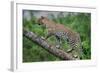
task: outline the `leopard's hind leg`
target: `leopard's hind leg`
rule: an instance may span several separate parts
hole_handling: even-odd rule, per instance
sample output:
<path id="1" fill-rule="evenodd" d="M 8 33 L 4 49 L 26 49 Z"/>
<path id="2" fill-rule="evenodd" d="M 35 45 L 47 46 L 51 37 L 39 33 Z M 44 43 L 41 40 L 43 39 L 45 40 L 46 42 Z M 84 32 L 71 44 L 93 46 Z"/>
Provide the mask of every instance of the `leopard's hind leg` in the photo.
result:
<path id="1" fill-rule="evenodd" d="M 60 49 L 61 47 L 62 42 L 60 38 L 57 36 L 56 37 L 56 48 Z"/>

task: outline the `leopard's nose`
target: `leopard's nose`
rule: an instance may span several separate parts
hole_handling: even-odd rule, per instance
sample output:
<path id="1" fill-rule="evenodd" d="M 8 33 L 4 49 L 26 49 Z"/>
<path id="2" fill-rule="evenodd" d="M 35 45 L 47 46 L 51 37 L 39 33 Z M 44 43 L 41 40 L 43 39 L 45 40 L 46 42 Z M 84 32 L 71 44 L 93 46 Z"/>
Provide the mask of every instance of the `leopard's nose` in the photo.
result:
<path id="1" fill-rule="evenodd" d="M 41 23 L 37 24 L 40 25 L 40 24 Z"/>

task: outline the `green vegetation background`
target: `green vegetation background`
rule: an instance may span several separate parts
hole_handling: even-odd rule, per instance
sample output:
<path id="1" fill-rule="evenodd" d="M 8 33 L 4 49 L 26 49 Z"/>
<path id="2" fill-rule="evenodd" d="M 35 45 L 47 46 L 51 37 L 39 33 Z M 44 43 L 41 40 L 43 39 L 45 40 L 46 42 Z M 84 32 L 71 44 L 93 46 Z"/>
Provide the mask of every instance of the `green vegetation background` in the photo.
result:
<path id="1" fill-rule="evenodd" d="M 54 22 L 55 21 L 56 23 L 60 23 L 63 24 L 67 27 L 69 27 L 73 29 L 75 31 L 79 33 L 81 38 L 83 49 L 83 58 L 81 59 L 91 59 L 91 14 L 89 13 L 77 13 L 76 15 L 70 12 L 67 16 L 63 16 L 62 13 L 57 16 L 57 19 L 52 13 L 50 16 Z M 23 35 L 23 62 L 32 62 L 47 61 L 59 61 L 60 59 L 54 56 L 46 51 L 41 47 L 39 46 L 35 43 L 34 43 L 25 37 Z M 47 33 L 47 32 L 45 28 L 43 28 L 35 22 L 36 20 L 36 18 L 33 14 L 31 20 L 26 20 L 28 19 L 23 18 L 23 27 L 24 27 L 31 31 L 35 33 L 39 36 L 43 36 L 44 37 Z M 55 44 L 55 37 L 52 37 L 47 40 L 52 44 Z M 62 47 L 63 47 L 66 52 L 66 48 L 69 46 L 65 43 L 63 43 Z"/>

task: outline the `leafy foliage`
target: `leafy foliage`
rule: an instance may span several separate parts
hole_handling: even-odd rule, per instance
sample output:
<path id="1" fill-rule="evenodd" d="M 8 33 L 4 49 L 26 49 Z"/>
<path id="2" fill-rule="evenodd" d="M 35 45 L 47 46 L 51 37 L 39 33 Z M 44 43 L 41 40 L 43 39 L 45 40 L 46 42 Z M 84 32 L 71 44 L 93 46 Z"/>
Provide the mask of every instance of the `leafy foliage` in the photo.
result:
<path id="1" fill-rule="evenodd" d="M 54 15 L 54 14 L 49 15 L 48 17 L 52 17 L 50 18 L 57 23 L 59 23 L 65 25 L 67 27 L 72 28 L 72 29 L 80 34 L 82 44 L 83 48 L 83 55 L 82 59 L 91 59 L 91 14 L 89 13 L 79 13 L 75 14 L 71 12 L 67 13 L 69 14 L 65 16 L 63 16 L 62 11 L 58 16 L 57 14 L 57 19 Z M 35 62 L 39 61 L 37 62 L 42 61 L 59 61 L 60 59 L 54 56 L 46 51 L 41 47 L 39 46 L 35 43 L 34 43 L 25 37 L 23 35 L 23 62 Z M 28 19 L 23 18 L 23 27 L 26 28 L 31 31 L 37 34 L 38 36 L 45 37 L 47 33 L 47 30 L 41 26 L 36 23 L 37 18 L 33 15 L 32 16 L 31 20 L 26 20 Z M 50 41 L 50 44 L 54 45 L 56 44 L 55 40 L 56 42 L 56 38 L 53 36 L 49 38 L 48 41 L 49 43 Z M 65 49 L 62 49 L 66 51 L 69 46 L 65 41 L 63 41 L 61 46 L 63 46 L 61 47 Z"/>

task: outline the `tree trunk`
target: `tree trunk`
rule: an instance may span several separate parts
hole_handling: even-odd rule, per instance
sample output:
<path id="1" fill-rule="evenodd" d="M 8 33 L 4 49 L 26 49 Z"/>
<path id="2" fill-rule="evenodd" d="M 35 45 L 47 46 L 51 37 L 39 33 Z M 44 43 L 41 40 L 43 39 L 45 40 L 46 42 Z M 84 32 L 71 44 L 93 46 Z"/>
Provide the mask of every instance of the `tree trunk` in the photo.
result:
<path id="1" fill-rule="evenodd" d="M 63 60 L 75 60 L 75 58 L 74 58 L 69 54 L 63 51 L 64 50 L 57 49 L 54 45 L 50 45 L 45 39 L 43 39 L 35 34 L 35 33 L 29 31 L 25 29 L 23 29 L 23 35 L 32 41 L 36 43 L 40 46 L 44 48 L 42 49 L 44 49 L 50 53 L 56 56 L 57 57 L 58 57 Z"/>

